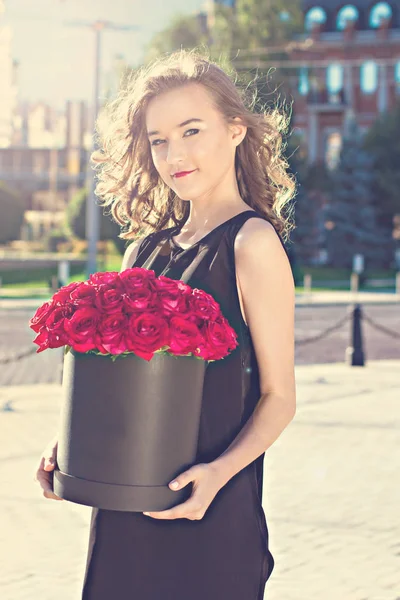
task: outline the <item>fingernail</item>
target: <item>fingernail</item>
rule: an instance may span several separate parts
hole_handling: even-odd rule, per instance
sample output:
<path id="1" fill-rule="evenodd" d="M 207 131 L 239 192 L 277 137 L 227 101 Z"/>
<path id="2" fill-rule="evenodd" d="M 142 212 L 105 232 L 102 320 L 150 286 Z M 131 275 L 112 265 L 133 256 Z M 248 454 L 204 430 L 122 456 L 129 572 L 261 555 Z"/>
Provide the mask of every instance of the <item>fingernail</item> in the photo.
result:
<path id="1" fill-rule="evenodd" d="M 175 489 L 178 488 L 179 484 L 177 481 L 172 481 L 174 482 L 171 482 L 170 486 Z"/>
<path id="2" fill-rule="evenodd" d="M 143 512 L 144 515 L 149 516 L 150 513 L 147 512 Z"/>

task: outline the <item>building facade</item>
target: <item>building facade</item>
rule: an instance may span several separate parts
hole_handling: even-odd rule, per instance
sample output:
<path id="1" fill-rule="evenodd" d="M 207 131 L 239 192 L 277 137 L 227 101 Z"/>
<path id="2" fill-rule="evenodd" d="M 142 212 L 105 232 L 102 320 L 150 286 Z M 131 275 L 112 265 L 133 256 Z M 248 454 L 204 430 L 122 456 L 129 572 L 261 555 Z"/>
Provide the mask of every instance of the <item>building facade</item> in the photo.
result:
<path id="1" fill-rule="evenodd" d="M 12 37 L 12 31 L 10 27 L 2 23 L 2 4 L 0 0 L 0 67 L 1 81 L 0 104 L 0 148 L 6 148 L 12 144 L 17 96 L 17 83 L 16 79 L 17 69 L 17 63 L 13 60 L 11 51 Z"/>
<path id="2" fill-rule="evenodd" d="M 291 54 L 292 64 L 298 69 L 298 78 L 295 91 L 294 125 L 307 149 L 310 164 L 323 160 L 329 168 L 334 168 L 339 157 L 344 123 L 349 113 L 355 114 L 362 131 L 367 131 L 379 114 L 391 109 L 400 97 L 400 0 L 381 1 L 359 0 L 344 4 L 342 0 L 307 0 L 303 2 L 304 12 L 304 33 L 297 38 L 299 44 Z"/>

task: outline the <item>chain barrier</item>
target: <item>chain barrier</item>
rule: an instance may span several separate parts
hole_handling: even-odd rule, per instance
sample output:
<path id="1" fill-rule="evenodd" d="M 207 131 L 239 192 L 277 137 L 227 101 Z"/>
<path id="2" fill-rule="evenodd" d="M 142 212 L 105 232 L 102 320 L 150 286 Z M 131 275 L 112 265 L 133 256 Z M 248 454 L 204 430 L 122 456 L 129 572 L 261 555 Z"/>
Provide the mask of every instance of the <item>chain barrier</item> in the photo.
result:
<path id="1" fill-rule="evenodd" d="M 370 317 L 364 313 L 362 313 L 361 316 L 362 320 L 366 321 L 371 326 L 378 331 L 396 339 L 400 339 L 400 333 L 390 330 L 384 326 L 380 324 L 375 321 Z"/>
<path id="2" fill-rule="evenodd" d="M 37 347 L 33 347 L 21 352 L 4 358 L 0 358 L 0 365 L 8 364 L 12 362 L 14 362 L 31 355 L 35 354 L 37 351 Z"/>
<path id="3" fill-rule="evenodd" d="M 341 319 L 334 325 L 328 328 L 319 334 L 308 338 L 300 339 L 295 339 L 295 346 L 302 345 L 318 341 L 326 337 L 334 331 L 338 330 L 351 318 L 351 314 L 347 314 L 346 316 Z"/>

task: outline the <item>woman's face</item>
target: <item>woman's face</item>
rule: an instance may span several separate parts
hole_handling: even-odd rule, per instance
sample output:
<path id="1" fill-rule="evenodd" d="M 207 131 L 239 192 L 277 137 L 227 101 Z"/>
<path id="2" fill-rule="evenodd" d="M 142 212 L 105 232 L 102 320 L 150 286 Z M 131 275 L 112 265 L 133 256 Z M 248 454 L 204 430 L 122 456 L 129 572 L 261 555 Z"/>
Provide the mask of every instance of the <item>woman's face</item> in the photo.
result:
<path id="1" fill-rule="evenodd" d="M 163 181 L 183 200 L 190 200 L 211 194 L 228 179 L 234 177 L 236 182 L 234 167 L 235 150 L 246 134 L 246 127 L 239 122 L 229 127 L 223 116 L 213 105 L 212 99 L 208 92 L 201 84 L 191 83 L 184 86 L 164 93 L 150 101 L 146 113 L 146 127 L 148 134 L 152 157 L 155 167 Z M 175 173 L 191 171 L 191 173 L 178 178 Z"/>

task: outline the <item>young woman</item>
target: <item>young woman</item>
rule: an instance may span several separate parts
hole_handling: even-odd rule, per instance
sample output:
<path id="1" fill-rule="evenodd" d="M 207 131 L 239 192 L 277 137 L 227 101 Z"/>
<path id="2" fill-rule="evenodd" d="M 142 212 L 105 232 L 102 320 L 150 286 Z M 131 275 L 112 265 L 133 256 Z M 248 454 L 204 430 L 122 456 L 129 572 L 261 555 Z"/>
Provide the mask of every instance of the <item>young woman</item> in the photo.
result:
<path id="1" fill-rule="evenodd" d="M 169 510 L 145 514 L 93 509 L 82 600 L 261 600 L 275 563 L 268 544 L 268 531 L 262 503 L 263 455 L 294 417 L 296 400 L 294 369 L 294 282 L 282 238 L 287 236 L 292 224 L 282 215 L 295 191 L 295 182 L 287 172 L 287 164 L 281 153 L 285 118 L 276 109 L 256 114 L 245 94 L 221 68 L 195 52 L 182 51 L 161 59 L 139 72 L 129 86 L 103 113 L 99 123 L 100 150 L 92 156 L 99 169 L 97 193 L 124 229 L 122 237 L 134 239 L 125 252 L 121 269 L 142 266 L 176 279 L 189 272 L 189 284 L 211 293 L 238 334 L 239 346 L 226 359 L 212 363 L 206 369 L 197 462 L 177 478 L 179 488 L 191 484 L 191 498 Z M 39 477 L 46 497 L 54 497 L 49 484 L 49 472 L 54 467 L 42 459 Z M 52 463 L 57 459 L 55 443 Z"/>

